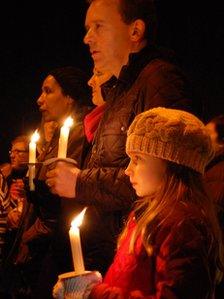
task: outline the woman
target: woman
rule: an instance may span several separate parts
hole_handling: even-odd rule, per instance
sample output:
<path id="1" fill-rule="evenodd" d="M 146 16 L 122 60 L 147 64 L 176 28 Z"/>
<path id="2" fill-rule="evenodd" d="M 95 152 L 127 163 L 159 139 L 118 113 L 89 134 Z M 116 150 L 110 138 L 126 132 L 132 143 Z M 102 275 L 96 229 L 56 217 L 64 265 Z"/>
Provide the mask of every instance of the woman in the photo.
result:
<path id="1" fill-rule="evenodd" d="M 50 290 L 53 285 L 59 273 L 72 267 L 71 256 L 67 253 L 70 246 L 67 236 L 68 230 L 73 214 L 77 213 L 80 208 L 75 207 L 69 203 L 63 206 L 59 197 L 51 193 L 48 187 L 45 183 L 47 169 L 52 166 L 46 166 L 39 162 L 36 168 L 36 172 L 35 191 L 28 193 L 28 200 L 32 203 L 26 215 L 26 223 L 24 227 L 16 263 L 25 269 L 24 274 L 30 290 L 32 290 L 32 298 L 37 298 L 50 296 Z M 92 108 L 90 87 L 89 89 L 87 84 L 88 80 L 87 75 L 80 70 L 71 66 L 52 69 L 44 78 L 41 88 L 41 93 L 37 100 L 37 104 L 42 115 L 42 125 L 52 122 L 53 126 L 49 142 L 46 142 L 44 147 L 38 157 L 38 162 L 57 157 L 60 129 L 65 119 L 70 115 L 74 120 L 74 124 L 71 129 L 69 135 L 67 153 L 67 157 L 74 159 L 81 168 L 83 152 L 87 151 L 83 125 L 83 120 L 85 116 Z M 45 129 L 45 142 L 47 138 Z"/>
<path id="2" fill-rule="evenodd" d="M 105 72 L 103 73 L 94 69 L 93 75 L 92 76 L 88 82 L 88 84 L 91 88 L 92 90 L 92 102 L 96 107 L 84 118 L 84 122 L 85 134 L 87 138 L 88 142 L 92 142 L 93 138 L 98 126 L 102 116 L 105 110 L 106 106 L 105 100 L 104 100 L 101 89 L 101 85 L 107 82 L 112 76 L 110 72 Z"/>
<path id="3" fill-rule="evenodd" d="M 215 285 L 223 266 L 221 258 L 221 236 L 216 214 L 212 203 L 204 191 L 201 178 L 205 167 L 212 156 L 212 148 L 210 139 L 204 126 L 201 121 L 191 114 L 183 111 L 163 108 L 155 108 L 137 116 L 129 129 L 126 146 L 126 150 L 130 158 L 130 162 L 126 172 L 139 198 L 124 231 L 119 240 L 117 254 L 102 283 L 95 284 L 97 273 L 93 273 L 73 279 L 77 286 L 87 283 L 83 289 L 83 298 L 164 298 L 168 299 L 175 298 L 213 298 Z M 76 294 L 77 287 L 70 291 L 65 288 L 64 299 L 69 292 Z"/>

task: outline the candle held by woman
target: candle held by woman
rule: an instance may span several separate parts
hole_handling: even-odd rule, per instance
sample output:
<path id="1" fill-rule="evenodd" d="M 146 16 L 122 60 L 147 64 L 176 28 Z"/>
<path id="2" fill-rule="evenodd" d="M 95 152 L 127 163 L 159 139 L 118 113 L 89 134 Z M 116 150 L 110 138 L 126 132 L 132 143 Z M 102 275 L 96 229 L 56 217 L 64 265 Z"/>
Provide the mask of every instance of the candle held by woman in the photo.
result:
<path id="1" fill-rule="evenodd" d="M 29 186 L 31 191 L 33 191 L 35 190 L 35 186 L 33 182 L 33 180 L 35 177 L 35 172 L 36 154 L 36 143 L 39 139 L 40 136 L 39 135 L 37 131 L 37 129 L 31 137 L 31 140 L 29 144 Z"/>
<path id="2" fill-rule="evenodd" d="M 63 126 L 61 127 L 60 131 L 60 135 L 58 149 L 58 158 L 66 158 L 67 154 L 67 147 L 69 134 L 70 128 L 73 124 L 73 119 L 70 117 L 68 117 L 65 121 Z"/>

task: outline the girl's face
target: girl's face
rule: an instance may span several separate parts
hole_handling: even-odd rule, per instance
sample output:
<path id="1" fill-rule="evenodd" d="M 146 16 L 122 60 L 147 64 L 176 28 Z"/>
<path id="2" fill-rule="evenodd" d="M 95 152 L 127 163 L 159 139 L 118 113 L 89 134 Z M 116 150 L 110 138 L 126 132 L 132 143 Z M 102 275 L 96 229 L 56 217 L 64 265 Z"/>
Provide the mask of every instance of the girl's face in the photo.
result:
<path id="1" fill-rule="evenodd" d="M 152 156 L 139 153 L 129 153 L 128 154 L 130 158 L 130 162 L 125 172 L 130 178 L 130 181 L 134 189 L 136 190 L 136 194 L 140 197 L 148 196 L 153 194 L 160 188 L 163 181 L 165 177 L 166 168 L 167 166 L 166 161 L 159 158 L 153 157 Z"/>

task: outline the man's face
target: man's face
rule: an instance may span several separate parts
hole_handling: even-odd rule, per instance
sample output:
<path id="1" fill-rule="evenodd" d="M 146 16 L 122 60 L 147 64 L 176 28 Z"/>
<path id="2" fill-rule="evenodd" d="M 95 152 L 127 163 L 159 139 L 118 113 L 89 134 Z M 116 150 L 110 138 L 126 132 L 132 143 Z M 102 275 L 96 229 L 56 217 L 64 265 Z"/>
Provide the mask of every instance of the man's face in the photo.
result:
<path id="1" fill-rule="evenodd" d="M 71 104 L 71 99 L 63 94 L 60 86 L 54 78 L 53 76 L 49 75 L 44 81 L 42 87 L 42 92 L 40 96 L 37 101 L 37 103 L 39 106 L 39 110 L 40 110 L 45 121 L 58 121 L 62 118 L 69 113 L 70 108 Z"/>
<path id="2" fill-rule="evenodd" d="M 25 143 L 21 141 L 22 142 L 15 142 L 12 146 L 11 150 L 10 151 L 10 155 L 11 165 L 14 170 L 18 170 L 24 168 L 26 163 L 28 162 L 28 156 L 29 154 Z"/>
<path id="3" fill-rule="evenodd" d="M 87 12 L 85 24 L 87 32 L 84 38 L 84 42 L 89 45 L 91 55 L 94 61 L 94 64 L 97 69 L 102 72 L 109 71 L 117 77 L 118 77 L 121 69 L 123 65 L 127 64 L 128 58 L 131 51 L 131 26 L 124 23 L 118 10 L 119 0 L 96 0 L 91 3 Z"/>

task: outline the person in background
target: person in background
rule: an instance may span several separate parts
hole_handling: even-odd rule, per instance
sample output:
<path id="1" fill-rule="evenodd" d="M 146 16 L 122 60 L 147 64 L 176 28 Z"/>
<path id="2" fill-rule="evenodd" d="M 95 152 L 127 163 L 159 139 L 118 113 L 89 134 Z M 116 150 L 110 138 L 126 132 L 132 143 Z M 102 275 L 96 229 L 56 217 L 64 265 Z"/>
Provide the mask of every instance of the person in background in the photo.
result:
<path id="1" fill-rule="evenodd" d="M 9 151 L 10 163 L 8 163 L 7 172 L 3 168 L 4 176 L 4 185 L 7 186 L 7 190 L 4 207 L 4 213 L 1 214 L 4 216 L 4 225 L 2 220 L 0 225 L 4 226 L 4 241 L 2 244 L 2 266 L 1 289 L 3 298 L 9 296 L 8 292 L 11 288 L 12 278 L 15 271 L 14 266 L 15 257 L 18 251 L 18 245 L 21 237 L 20 230 L 23 226 L 22 222 L 23 214 L 26 209 L 27 203 L 25 191 L 24 179 L 26 175 L 28 167 L 27 168 L 28 158 L 29 138 L 25 135 L 20 135 L 11 140 L 11 147 Z"/>
<path id="2" fill-rule="evenodd" d="M 7 178 L 10 174 L 12 170 L 11 163 L 7 162 L 3 163 L 0 165 L 0 170 L 2 174 L 4 177 L 5 178 Z"/>
<path id="3" fill-rule="evenodd" d="M 213 203 L 207 195 L 204 188 L 202 178 L 205 167 L 212 157 L 213 153 L 211 141 L 204 124 L 194 115 L 184 111 L 159 107 L 143 112 L 136 117 L 128 130 L 126 146 L 126 151 L 131 160 L 125 172 L 137 194 L 138 199 L 133 210 L 130 214 L 127 224 L 119 239 L 117 252 L 113 262 L 105 276 L 102 283 L 99 283 L 99 273 L 93 272 L 59 281 L 53 292 L 55 298 L 85 298 L 98 299 L 117 298 L 122 299 L 129 298 L 160 299 L 178 298 L 185 299 L 194 298 L 203 299 L 214 298 L 215 285 L 224 266 L 223 262 L 223 248 L 221 240 L 221 232 Z"/>
<path id="4" fill-rule="evenodd" d="M 0 170 L 0 298 L 8 298 L 6 295 L 5 281 L 5 277 L 6 275 L 4 266 L 5 262 L 5 248 L 7 240 L 7 233 L 8 229 L 7 224 L 7 216 L 10 210 L 14 209 L 15 207 L 12 203 L 9 196 L 8 195 L 8 185 L 5 176 Z"/>
<path id="5" fill-rule="evenodd" d="M 27 166 L 29 153 L 29 140 L 28 136 L 24 135 L 20 135 L 15 138 L 11 143 L 11 148 L 9 152 L 10 156 L 11 168 L 12 170 L 10 174 L 7 178 L 8 183 L 9 187 L 9 193 L 11 198 L 16 204 L 16 208 L 8 214 L 8 223 L 9 227 L 17 229 L 19 224 L 19 222 L 23 208 L 26 199 L 24 182 L 23 180 L 27 174 L 28 168 Z"/>
<path id="6" fill-rule="evenodd" d="M 68 224 L 70 217 L 76 215 L 82 207 L 62 202 L 60 197 L 51 193 L 48 187 L 45 183 L 46 176 L 46 172 L 50 166 L 39 163 L 36 167 L 35 191 L 28 193 L 28 198 L 31 202 L 30 211 L 27 216 L 30 220 L 24 229 L 18 255 L 16 261 L 17 265 L 23 267 L 25 278 L 28 283 L 30 298 L 50 298 L 51 288 L 57 278 L 58 274 L 63 271 L 69 271 L 72 266 L 72 262 L 68 237 Z M 45 143 L 44 149 L 38 157 L 38 162 L 43 162 L 52 158 L 57 158 L 60 129 L 65 119 L 69 116 L 73 118 L 74 123 L 70 130 L 67 152 L 67 157 L 72 158 L 79 167 L 81 167 L 82 161 L 82 156 L 86 149 L 86 145 L 83 124 L 83 117 L 92 109 L 91 96 L 91 92 L 87 85 L 88 79 L 87 75 L 82 71 L 72 66 L 68 66 L 51 70 L 46 76 L 43 81 L 41 89 L 41 93 L 37 101 L 42 117 L 42 127 L 47 123 L 54 122 L 54 132 L 50 142 Z M 46 139 L 46 130 L 44 139 Z"/>
<path id="7" fill-rule="evenodd" d="M 92 103 L 96 106 L 89 114 L 85 116 L 84 121 L 85 134 L 87 138 L 88 142 L 92 142 L 100 121 L 105 110 L 106 106 L 106 104 L 101 91 L 101 86 L 107 82 L 111 79 L 112 75 L 108 72 L 103 73 L 94 69 L 92 77 L 89 79 L 88 84 L 91 87 L 92 91 Z"/>
<path id="8" fill-rule="evenodd" d="M 3 174 L 0 171 L 0 272 L 2 271 L 1 267 L 2 265 L 3 255 L 3 251 L 5 244 L 5 236 L 7 229 L 7 215 L 11 207 L 10 206 L 10 200 L 8 196 L 7 198 L 8 188 L 7 183 Z"/>
<path id="9" fill-rule="evenodd" d="M 215 153 L 214 157 L 206 167 L 204 178 L 206 189 L 208 193 L 216 205 L 220 224 L 222 230 L 223 236 L 223 243 L 224 241 L 224 115 L 220 115 L 213 118 L 208 122 L 206 126 L 208 130 L 209 135 L 210 135 Z M 216 297 L 214 298 L 220 299 L 224 297 L 224 278 L 218 286 L 216 290 Z"/>
<path id="10" fill-rule="evenodd" d="M 157 25 L 154 1 L 150 0 L 94 0 L 89 2 L 85 23 L 86 31 L 84 42 L 88 45 L 96 70 L 103 73 L 107 71 L 112 75 L 111 79 L 101 86 L 102 93 L 106 103 L 106 107 L 94 137 L 89 159 L 83 169 L 67 163 L 58 162 L 55 168 L 47 173 L 47 183 L 53 193 L 63 197 L 65 201 L 72 201 L 95 209 L 98 219 L 95 225 L 107 239 L 107 244 L 105 252 L 104 274 L 111 262 L 115 252 L 117 237 L 136 198 L 136 194 L 124 172 L 130 159 L 125 152 L 125 145 L 127 134 L 127 129 L 136 115 L 147 109 L 159 106 L 178 108 L 185 110 L 192 110 L 192 102 L 188 90 L 188 81 L 183 73 L 167 52 L 158 48 L 155 43 L 155 34 Z"/>

